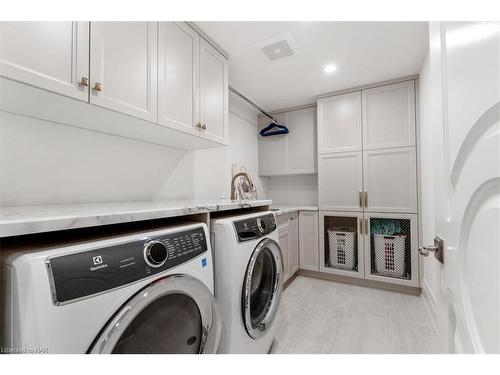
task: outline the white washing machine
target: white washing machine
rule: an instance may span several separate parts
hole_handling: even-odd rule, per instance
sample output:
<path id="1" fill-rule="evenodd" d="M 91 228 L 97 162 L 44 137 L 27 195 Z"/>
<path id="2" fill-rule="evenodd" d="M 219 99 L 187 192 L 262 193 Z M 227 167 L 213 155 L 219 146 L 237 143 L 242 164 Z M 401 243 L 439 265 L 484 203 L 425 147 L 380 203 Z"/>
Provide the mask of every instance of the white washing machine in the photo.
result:
<path id="1" fill-rule="evenodd" d="M 67 240 L 44 238 L 22 244 L 2 242 L 3 297 L 4 309 L 2 346 L 11 353 L 28 352 L 68 353 L 216 353 L 221 331 L 221 316 L 213 295 L 213 267 L 207 225 L 199 223 L 190 223 L 182 225 L 100 236 Z"/>
<path id="2" fill-rule="evenodd" d="M 225 217 L 211 220 L 211 236 L 215 266 L 215 295 L 222 312 L 223 322 L 222 335 L 219 353 L 268 353 L 273 343 L 283 284 L 283 263 L 275 217 L 272 212 L 261 212 L 251 214 Z"/>

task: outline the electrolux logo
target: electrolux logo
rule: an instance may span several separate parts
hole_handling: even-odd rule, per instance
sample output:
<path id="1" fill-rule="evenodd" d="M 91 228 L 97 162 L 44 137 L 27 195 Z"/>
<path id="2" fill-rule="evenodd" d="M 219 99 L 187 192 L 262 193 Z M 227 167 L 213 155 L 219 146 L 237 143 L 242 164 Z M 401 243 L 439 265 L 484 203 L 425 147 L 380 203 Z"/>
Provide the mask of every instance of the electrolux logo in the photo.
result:
<path id="1" fill-rule="evenodd" d="M 95 271 L 101 269 L 107 268 L 108 266 L 107 264 L 103 264 L 103 260 L 102 256 L 99 255 L 97 256 L 92 257 L 92 261 L 94 265 L 94 267 L 90 267 L 90 271 Z"/>

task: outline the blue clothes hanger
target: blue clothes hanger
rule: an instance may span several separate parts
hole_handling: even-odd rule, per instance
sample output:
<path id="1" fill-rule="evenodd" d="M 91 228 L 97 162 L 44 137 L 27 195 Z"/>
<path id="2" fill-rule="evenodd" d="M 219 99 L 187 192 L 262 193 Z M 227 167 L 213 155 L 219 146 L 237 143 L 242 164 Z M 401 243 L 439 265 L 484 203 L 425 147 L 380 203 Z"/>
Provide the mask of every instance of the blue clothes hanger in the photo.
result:
<path id="1" fill-rule="evenodd" d="M 239 92 L 235 89 L 229 85 L 229 90 L 236 94 L 251 105 L 257 109 L 263 114 L 272 120 L 272 121 L 268 126 L 264 128 L 260 131 L 260 135 L 264 137 L 276 135 L 280 135 L 289 134 L 289 129 L 285 125 L 281 125 L 269 114 L 259 106 Z"/>
<path id="2" fill-rule="evenodd" d="M 281 135 L 288 134 L 289 130 L 285 125 L 281 125 L 276 122 L 277 121 L 273 119 L 273 120 L 268 126 L 264 128 L 260 131 L 260 135 L 264 137 L 276 135 Z"/>

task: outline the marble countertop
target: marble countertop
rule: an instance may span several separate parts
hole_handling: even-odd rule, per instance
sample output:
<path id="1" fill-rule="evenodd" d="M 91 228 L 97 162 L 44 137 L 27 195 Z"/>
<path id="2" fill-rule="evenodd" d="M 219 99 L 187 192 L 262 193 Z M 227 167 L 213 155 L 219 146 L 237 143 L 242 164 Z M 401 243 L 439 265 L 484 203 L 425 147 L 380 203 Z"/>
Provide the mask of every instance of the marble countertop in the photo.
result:
<path id="1" fill-rule="evenodd" d="M 237 201 L 225 200 L 202 200 L 198 201 L 167 201 L 123 202 L 70 205 L 32 206 L 4 207 L 0 208 L 0 237 L 4 237 L 88 227 L 172 217 L 242 208 L 251 207 L 268 206 L 272 205 L 272 200 Z"/>
<path id="2" fill-rule="evenodd" d="M 271 210 L 273 210 L 277 216 L 294 212 L 303 211 L 318 211 L 318 207 L 304 204 L 291 205 L 277 204 L 271 206 Z"/>

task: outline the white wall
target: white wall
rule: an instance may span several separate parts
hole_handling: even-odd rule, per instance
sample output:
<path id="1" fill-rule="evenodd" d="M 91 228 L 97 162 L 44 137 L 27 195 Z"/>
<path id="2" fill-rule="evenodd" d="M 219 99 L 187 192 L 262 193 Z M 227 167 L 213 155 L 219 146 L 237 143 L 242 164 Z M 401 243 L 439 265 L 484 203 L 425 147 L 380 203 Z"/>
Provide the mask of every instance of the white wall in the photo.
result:
<path id="1" fill-rule="evenodd" d="M 194 151 L 194 199 L 217 199 L 223 196 L 230 198 L 230 186 L 232 165 L 245 166 L 252 178 L 257 188 L 259 198 L 267 198 L 267 178 L 258 177 L 258 144 L 257 111 L 245 102 L 231 93 L 229 100 L 229 147 Z"/>
<path id="2" fill-rule="evenodd" d="M 282 176 L 269 178 L 268 189 L 268 197 L 273 200 L 273 204 L 293 204 L 317 206 L 318 202 L 318 185 L 317 174 L 312 175 L 296 176 Z"/>
<path id="3" fill-rule="evenodd" d="M 230 146 L 190 152 L 109 135 L 12 114 L 0 111 L 0 206 L 88 203 L 116 201 L 191 199 L 218 199 L 224 191 L 229 198 L 230 169 L 233 162 L 245 165 L 255 177 L 258 171 L 256 113 L 239 99 L 231 97 L 229 122 Z M 264 182 L 256 177 L 256 182 L 260 195 L 265 197 Z"/>

